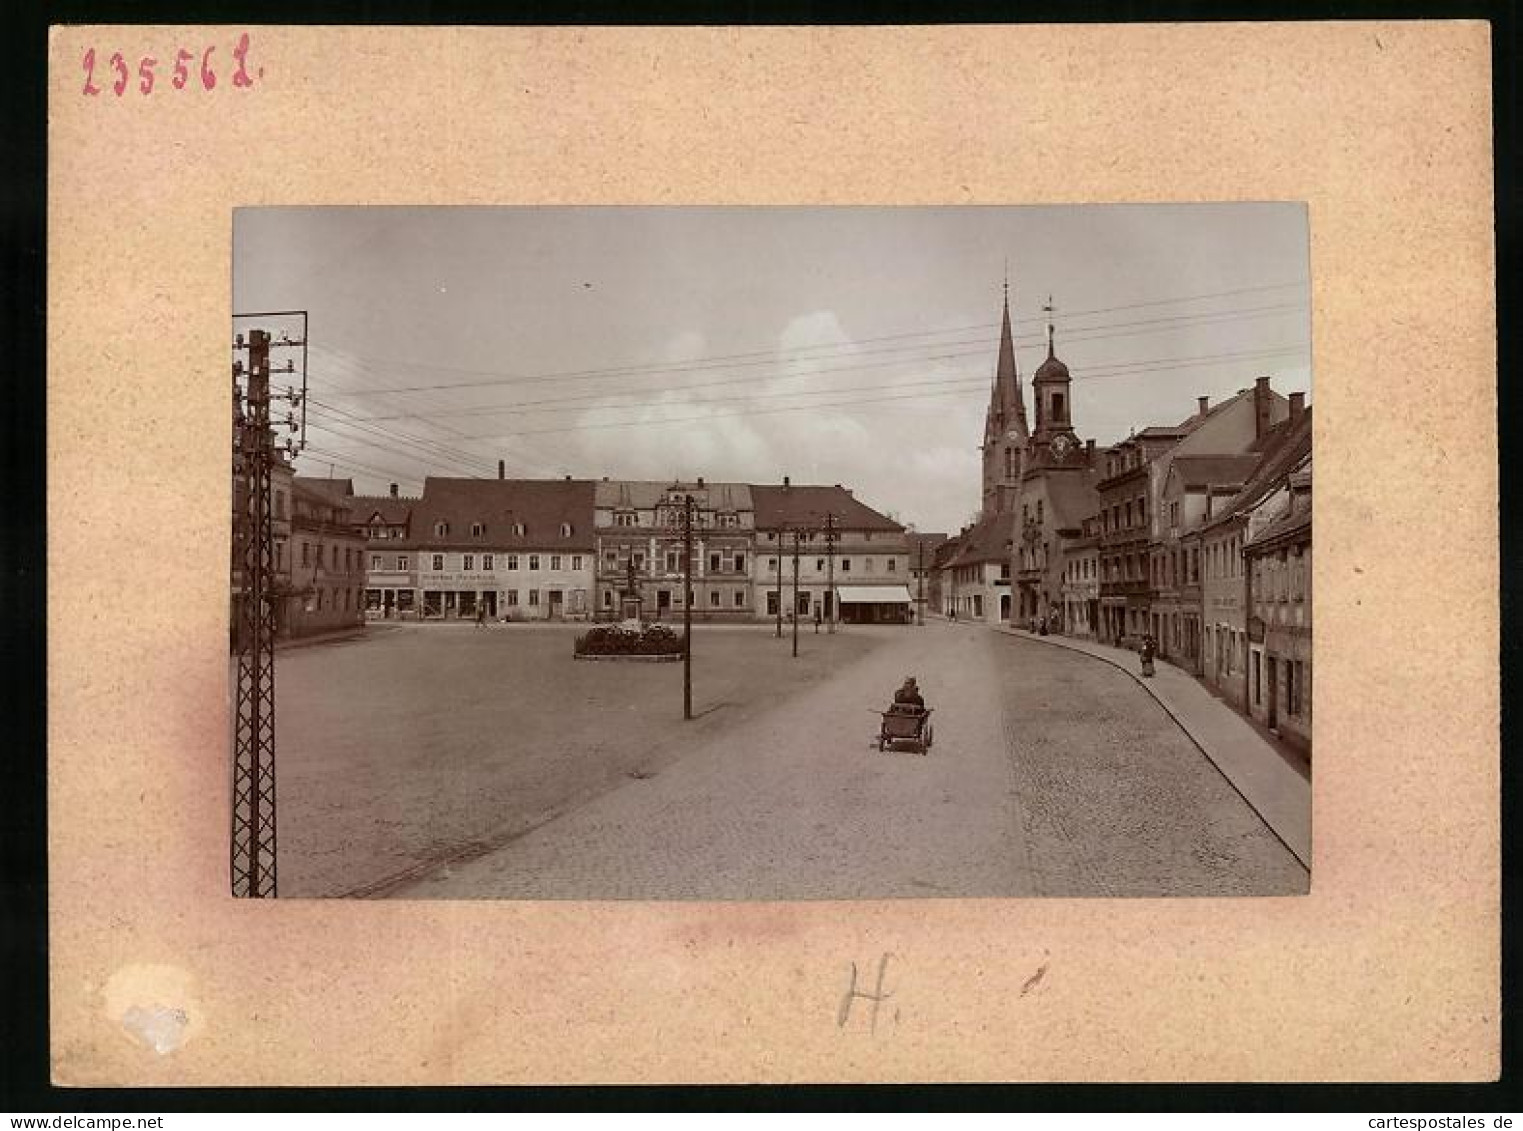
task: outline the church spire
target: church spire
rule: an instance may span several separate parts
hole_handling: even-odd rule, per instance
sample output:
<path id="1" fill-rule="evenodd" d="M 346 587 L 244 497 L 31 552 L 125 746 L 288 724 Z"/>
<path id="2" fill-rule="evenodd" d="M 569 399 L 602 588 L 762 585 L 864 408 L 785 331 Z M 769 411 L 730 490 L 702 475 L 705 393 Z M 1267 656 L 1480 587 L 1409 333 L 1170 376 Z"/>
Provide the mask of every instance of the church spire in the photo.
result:
<path id="1" fill-rule="evenodd" d="M 1024 438 L 1028 433 L 1022 390 L 1016 363 L 1009 307 L 1009 285 L 1007 272 L 1004 288 L 1001 331 L 996 376 L 996 389 L 999 400 L 1008 407 L 1009 422 Z"/>

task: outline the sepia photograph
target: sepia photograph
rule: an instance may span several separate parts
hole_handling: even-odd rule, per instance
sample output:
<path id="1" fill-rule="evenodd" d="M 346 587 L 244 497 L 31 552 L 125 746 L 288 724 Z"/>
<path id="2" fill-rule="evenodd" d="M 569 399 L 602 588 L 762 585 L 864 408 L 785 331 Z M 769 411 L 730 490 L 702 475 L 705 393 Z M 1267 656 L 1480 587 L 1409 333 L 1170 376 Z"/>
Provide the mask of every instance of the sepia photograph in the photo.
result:
<path id="1" fill-rule="evenodd" d="M 278 207 L 237 209 L 233 219 L 229 882 L 242 897 L 563 900 L 804 900 L 1305 895 L 1310 879 L 1312 739 L 1312 403 L 1308 212 L 1300 203 L 987 207 Z"/>

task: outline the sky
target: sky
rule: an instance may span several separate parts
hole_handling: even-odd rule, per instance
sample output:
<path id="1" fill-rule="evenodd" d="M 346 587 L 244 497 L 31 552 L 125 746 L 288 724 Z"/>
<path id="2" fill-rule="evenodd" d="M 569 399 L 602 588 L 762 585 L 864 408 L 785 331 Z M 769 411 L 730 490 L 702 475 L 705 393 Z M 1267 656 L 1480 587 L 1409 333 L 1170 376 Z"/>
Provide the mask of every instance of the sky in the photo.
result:
<path id="1" fill-rule="evenodd" d="M 1104 446 L 1148 425 L 1182 422 L 1205 394 L 1216 404 L 1267 373 L 1278 392 L 1311 391 L 1307 213 L 1297 204 L 896 208 L 255 208 L 234 213 L 233 313 L 305 309 L 309 313 L 307 435 L 298 473 L 353 478 L 357 492 L 418 494 L 426 474 L 493 477 L 502 459 L 510 476 L 821 483 L 851 486 L 859 499 L 921 530 L 955 532 L 976 514 L 980 493 L 980 442 L 997 356 L 1002 289 L 1008 276 L 1017 358 L 1031 420 L 1030 377 L 1045 356 L 1049 298 L 1056 352 L 1073 374 L 1071 413 L 1077 434 Z M 236 332 L 258 327 L 299 338 L 298 323 L 282 318 L 234 318 Z"/>

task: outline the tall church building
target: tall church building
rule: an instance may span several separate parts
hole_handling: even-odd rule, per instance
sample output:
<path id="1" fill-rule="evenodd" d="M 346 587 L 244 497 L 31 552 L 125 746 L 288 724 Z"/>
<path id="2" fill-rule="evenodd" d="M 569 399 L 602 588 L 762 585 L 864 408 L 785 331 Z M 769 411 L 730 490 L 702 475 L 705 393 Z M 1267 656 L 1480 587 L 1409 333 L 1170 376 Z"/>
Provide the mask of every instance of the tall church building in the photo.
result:
<path id="1" fill-rule="evenodd" d="M 1021 385 L 1016 362 L 1009 308 L 1009 284 L 1005 283 L 1001 333 L 995 377 L 987 410 L 982 452 L 982 493 L 980 519 L 986 520 L 1014 511 L 1021 479 L 1023 458 L 1030 439 Z"/>
<path id="2" fill-rule="evenodd" d="M 1047 356 L 1032 377 L 1037 424 L 1028 444 L 1016 505 L 1019 512 L 1014 539 L 1016 598 L 1015 620 L 1019 623 L 1045 622 L 1050 630 L 1063 631 L 1063 577 L 1070 544 L 1082 539 L 1084 519 L 1100 510 L 1097 490 L 1098 463 L 1092 441 L 1080 442 L 1072 424 L 1071 375 L 1066 365 L 1056 357 L 1051 300 L 1048 304 Z"/>

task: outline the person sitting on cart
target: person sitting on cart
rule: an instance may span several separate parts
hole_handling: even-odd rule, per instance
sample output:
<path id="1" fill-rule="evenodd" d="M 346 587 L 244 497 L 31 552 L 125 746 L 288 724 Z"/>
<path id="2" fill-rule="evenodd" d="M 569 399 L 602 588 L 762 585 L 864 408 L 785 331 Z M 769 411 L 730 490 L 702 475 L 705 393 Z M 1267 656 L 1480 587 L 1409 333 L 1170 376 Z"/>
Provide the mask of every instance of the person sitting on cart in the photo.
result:
<path id="1" fill-rule="evenodd" d="M 894 692 L 892 709 L 897 713 L 919 713 L 925 711 L 925 702 L 918 689 L 917 682 L 913 676 L 907 676 L 903 684 Z"/>

